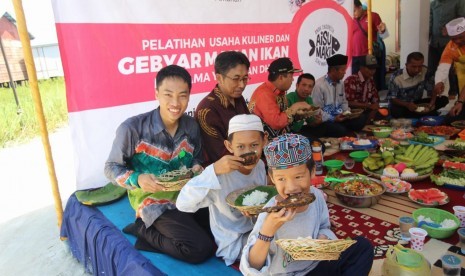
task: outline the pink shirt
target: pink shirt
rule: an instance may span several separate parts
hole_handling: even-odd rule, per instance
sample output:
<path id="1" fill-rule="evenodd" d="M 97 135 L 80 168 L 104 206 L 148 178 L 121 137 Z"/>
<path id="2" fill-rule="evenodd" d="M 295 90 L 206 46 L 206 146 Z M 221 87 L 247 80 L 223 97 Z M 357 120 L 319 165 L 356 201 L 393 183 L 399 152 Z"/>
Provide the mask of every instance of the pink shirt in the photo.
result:
<path id="1" fill-rule="evenodd" d="M 368 49 L 367 36 L 360 29 L 358 22 L 357 24 L 357 19 L 353 18 L 353 24 L 352 29 L 353 27 L 352 46 L 352 56 L 364 56 L 368 54 Z M 377 41 L 377 26 L 382 22 L 380 16 L 376 13 L 372 11 L 372 23 L 373 41 Z M 368 19 L 366 14 L 360 18 L 360 24 L 365 31 L 368 32 Z"/>

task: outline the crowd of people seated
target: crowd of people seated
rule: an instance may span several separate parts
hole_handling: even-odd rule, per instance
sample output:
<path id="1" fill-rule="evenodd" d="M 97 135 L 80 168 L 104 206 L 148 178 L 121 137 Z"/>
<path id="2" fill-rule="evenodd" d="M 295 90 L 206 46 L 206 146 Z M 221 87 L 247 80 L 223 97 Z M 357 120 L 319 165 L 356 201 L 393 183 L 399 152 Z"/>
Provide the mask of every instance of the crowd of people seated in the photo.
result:
<path id="1" fill-rule="evenodd" d="M 352 53 L 353 74 L 344 79 L 349 61 L 348 56 L 336 54 L 326 59 L 328 72 L 316 80 L 312 74 L 296 68 L 288 57 L 279 58 L 269 63 L 267 80 L 256 88 L 247 104 L 243 93 L 250 79 L 249 74 L 250 63 L 246 55 L 237 51 L 226 51 L 219 54 L 215 61 L 216 84 L 197 106 L 194 119 L 185 114 L 189 100 L 192 83 L 191 75 L 182 67 L 171 65 L 160 70 L 156 77 L 155 94 L 160 106 L 152 111 L 128 119 L 119 126 L 105 168 L 105 175 L 114 183 L 128 189 L 129 200 L 138 218 L 122 230 L 137 237 L 136 249 L 160 252 L 190 263 L 201 263 L 215 253 L 229 265 L 241 259 L 240 270 L 247 275 L 283 273 L 322 275 L 368 275 L 373 261 L 373 247 L 364 237 L 354 237 L 356 243 L 343 253 L 338 261 L 292 261 L 276 246 L 275 239 L 309 236 L 315 239 L 335 239 L 323 193 L 309 185 L 315 173 L 315 165 L 312 159 L 310 142 L 321 137 L 343 137 L 361 129 L 375 120 L 390 117 L 416 117 L 426 114 L 417 112 L 418 105 L 426 103 L 431 116 L 448 104 L 449 98 L 444 93 L 444 84 L 452 62 L 462 63 L 465 50 L 465 17 L 449 21 L 446 27 L 450 41 L 445 47 L 434 79 L 428 78 L 423 53 L 413 52 L 408 55 L 405 67 L 392 74 L 388 84 L 389 112 L 381 108 L 375 76 L 384 67 L 376 56 L 367 54 L 363 47 Z M 231 191 L 250 185 L 275 185 L 278 193 L 266 206 L 273 206 L 290 196 L 312 192 L 316 200 L 310 205 L 282 209 L 272 213 L 261 213 L 255 223 L 248 213 L 232 209 L 225 203 L 225 198 Z M 158 178 L 162 173 L 189 168 L 196 174 L 180 191 L 164 191 Z M 449 121 L 465 119 L 465 88 L 461 89 L 457 100 L 448 117 Z M 367 16 L 362 6 L 355 0 L 354 20 L 358 21 Z M 358 22 L 355 30 L 365 42 L 364 22 Z M 377 33 L 383 34 L 387 29 L 377 16 Z M 289 92 L 297 73 L 296 91 Z M 459 84 L 465 77 L 458 65 Z M 245 160 L 246 155 L 254 157 L 251 162 Z M 299 227 L 304 222 L 308 227 Z"/>

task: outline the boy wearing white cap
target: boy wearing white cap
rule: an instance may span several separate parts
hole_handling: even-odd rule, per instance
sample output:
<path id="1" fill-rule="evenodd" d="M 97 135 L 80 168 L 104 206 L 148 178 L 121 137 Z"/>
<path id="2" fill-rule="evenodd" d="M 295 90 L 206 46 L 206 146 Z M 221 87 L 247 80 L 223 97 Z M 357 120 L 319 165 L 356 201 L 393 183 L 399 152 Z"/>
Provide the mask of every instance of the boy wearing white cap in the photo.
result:
<path id="1" fill-rule="evenodd" d="M 314 164 L 308 139 L 303 136 L 295 134 L 285 134 L 274 139 L 265 147 L 264 151 L 269 168 L 269 174 L 279 193 L 264 206 L 273 206 L 290 196 L 313 193 L 315 200 L 309 205 L 284 208 L 276 212 L 260 214 L 244 248 L 240 264 L 240 270 L 245 275 L 368 275 L 373 261 L 373 247 L 367 239 L 362 237 L 354 238 L 357 242 L 344 251 L 338 260 L 332 261 L 295 261 L 274 242 L 278 239 L 296 239 L 300 237 L 309 237 L 313 239 L 338 239 L 330 229 L 329 213 L 322 193 L 310 184 L 311 177 L 314 176 Z"/>
<path id="2" fill-rule="evenodd" d="M 458 87 L 460 92 L 465 85 L 465 17 L 461 17 L 452 20 L 446 24 L 447 33 L 450 39 L 443 52 L 437 69 L 435 75 L 435 85 L 434 92 L 438 95 L 444 92 L 444 84 L 448 78 L 449 70 L 452 64 L 454 64 L 458 80 Z M 459 100 L 455 103 L 458 104 L 463 105 L 463 100 L 461 100 L 459 95 Z M 454 113 L 454 107 L 449 115 L 456 116 L 458 114 L 451 114 Z"/>
<path id="3" fill-rule="evenodd" d="M 206 168 L 200 175 L 190 180 L 182 189 L 177 199 L 176 207 L 180 210 L 186 212 L 195 212 L 200 208 L 209 207 L 210 217 L 210 226 L 218 248 L 216 252 L 216 257 L 222 257 L 227 265 L 233 264 L 241 255 L 241 251 L 253 226 L 253 222 L 251 218 L 242 214 L 237 210 L 228 206 L 225 199 L 229 193 L 253 185 L 267 185 L 265 165 L 260 159 L 266 139 L 260 118 L 255 115 L 242 114 L 234 116 L 229 122 L 228 139 L 224 141 L 225 147 L 233 155 L 226 155 Z M 247 153 L 249 158 L 240 157 Z"/>

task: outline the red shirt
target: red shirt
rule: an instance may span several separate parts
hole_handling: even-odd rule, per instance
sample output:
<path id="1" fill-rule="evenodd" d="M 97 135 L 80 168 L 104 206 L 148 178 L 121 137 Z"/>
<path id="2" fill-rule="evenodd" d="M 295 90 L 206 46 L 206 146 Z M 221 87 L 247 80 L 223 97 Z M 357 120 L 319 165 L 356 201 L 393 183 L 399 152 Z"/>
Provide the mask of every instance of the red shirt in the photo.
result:
<path id="1" fill-rule="evenodd" d="M 355 101 L 361 103 L 379 103 L 379 96 L 373 78 L 366 80 L 364 78 L 360 71 L 358 73 L 350 76 L 346 78 L 344 82 L 344 86 L 346 98 L 349 101 Z"/>
<path id="2" fill-rule="evenodd" d="M 284 111 L 287 109 L 288 105 L 285 91 L 281 91 L 270 82 L 266 81 L 258 87 L 256 89 L 253 93 L 249 103 L 249 108 L 250 112 L 260 117 L 264 124 L 264 130 L 269 134 L 269 140 L 284 133 L 288 132 L 288 119 L 287 115 Z"/>
<path id="3" fill-rule="evenodd" d="M 357 19 L 353 18 L 353 24 L 352 29 L 353 27 L 352 46 L 352 56 L 364 56 L 368 54 L 368 38 L 360 28 L 358 22 L 357 24 Z M 377 41 L 377 31 L 378 33 L 377 26 L 382 22 L 380 16 L 376 13 L 372 11 L 372 35 L 373 41 Z M 368 33 L 368 19 L 366 14 L 360 18 L 360 24 L 364 30 Z"/>

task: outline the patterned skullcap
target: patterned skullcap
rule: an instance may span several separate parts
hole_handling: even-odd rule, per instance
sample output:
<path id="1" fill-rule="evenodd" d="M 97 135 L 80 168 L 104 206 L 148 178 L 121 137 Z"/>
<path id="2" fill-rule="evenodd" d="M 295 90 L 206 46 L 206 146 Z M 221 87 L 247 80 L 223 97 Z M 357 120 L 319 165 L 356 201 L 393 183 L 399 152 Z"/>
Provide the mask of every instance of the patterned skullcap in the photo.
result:
<path id="1" fill-rule="evenodd" d="M 270 168 L 277 169 L 283 169 L 290 168 L 304 164 L 312 157 L 312 153 L 309 140 L 305 137 L 301 135 L 288 133 L 275 138 L 265 147 L 264 152 L 266 157 L 267 163 Z"/>

